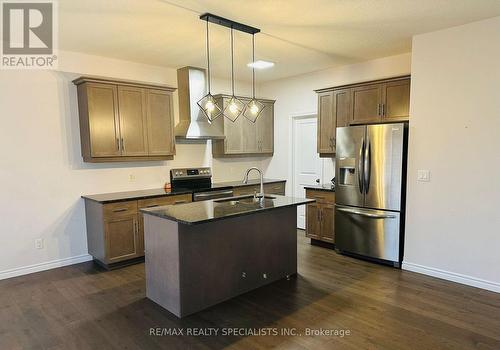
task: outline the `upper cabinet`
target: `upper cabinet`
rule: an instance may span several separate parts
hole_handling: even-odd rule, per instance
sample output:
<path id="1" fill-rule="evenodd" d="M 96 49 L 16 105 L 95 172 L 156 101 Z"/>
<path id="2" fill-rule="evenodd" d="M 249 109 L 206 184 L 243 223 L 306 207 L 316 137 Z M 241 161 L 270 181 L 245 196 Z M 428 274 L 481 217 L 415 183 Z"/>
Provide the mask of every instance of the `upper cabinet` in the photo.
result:
<path id="1" fill-rule="evenodd" d="M 379 123 L 409 120 L 410 82 L 410 76 L 405 76 L 372 82 L 361 83 L 325 89 L 317 90 L 318 96 L 318 153 L 323 157 L 334 157 L 336 149 L 336 128 L 352 125 Z"/>
<path id="2" fill-rule="evenodd" d="M 106 162 L 160 160 L 172 159 L 175 152 L 173 101 L 172 93 L 176 89 L 166 86 L 143 83 L 92 77 L 82 77 L 73 81 L 77 85 L 82 155 L 85 162 Z"/>
<path id="3" fill-rule="evenodd" d="M 212 140 L 212 152 L 214 157 L 230 157 L 253 156 L 271 156 L 274 151 L 274 100 L 269 100 L 259 99 L 265 106 L 255 123 L 253 123 L 241 114 L 235 122 L 229 120 L 222 115 L 212 122 L 216 124 L 224 130 L 225 139 Z M 229 101 L 230 96 L 222 95 L 216 95 L 216 99 L 224 109 Z M 239 97 L 245 104 L 250 100 L 247 98 Z"/>

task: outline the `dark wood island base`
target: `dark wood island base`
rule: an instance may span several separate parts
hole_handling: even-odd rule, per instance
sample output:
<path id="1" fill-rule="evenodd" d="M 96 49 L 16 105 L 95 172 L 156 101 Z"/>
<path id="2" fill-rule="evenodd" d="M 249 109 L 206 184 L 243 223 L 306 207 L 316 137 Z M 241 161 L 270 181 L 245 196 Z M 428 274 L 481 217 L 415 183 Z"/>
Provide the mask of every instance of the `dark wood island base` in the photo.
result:
<path id="1" fill-rule="evenodd" d="M 236 296 L 297 273 L 297 260 L 296 205 L 267 211 L 255 212 L 250 215 L 239 216 L 193 225 L 145 214 L 146 280 L 146 296 L 178 317 L 183 317 Z"/>

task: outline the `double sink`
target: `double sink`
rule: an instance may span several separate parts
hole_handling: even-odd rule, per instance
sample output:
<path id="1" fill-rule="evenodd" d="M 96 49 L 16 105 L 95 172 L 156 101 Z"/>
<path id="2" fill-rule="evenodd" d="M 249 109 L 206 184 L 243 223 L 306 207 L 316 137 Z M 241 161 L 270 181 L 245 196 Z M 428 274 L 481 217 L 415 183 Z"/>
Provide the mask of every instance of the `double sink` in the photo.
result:
<path id="1" fill-rule="evenodd" d="M 274 204 L 273 200 L 277 197 L 265 195 L 262 197 L 251 195 L 246 196 L 242 196 L 226 198 L 222 199 L 215 200 L 213 201 L 221 206 L 235 208 L 237 207 L 242 209 L 244 211 L 269 207 L 272 207 Z"/>

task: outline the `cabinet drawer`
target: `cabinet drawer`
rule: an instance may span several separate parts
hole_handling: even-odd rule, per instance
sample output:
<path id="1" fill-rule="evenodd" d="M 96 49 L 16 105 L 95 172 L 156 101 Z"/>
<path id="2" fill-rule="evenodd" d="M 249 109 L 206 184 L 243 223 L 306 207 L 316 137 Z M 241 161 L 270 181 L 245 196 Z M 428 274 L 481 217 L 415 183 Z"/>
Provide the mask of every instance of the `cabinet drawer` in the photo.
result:
<path id="1" fill-rule="evenodd" d="M 327 203 L 334 204 L 335 202 L 335 194 L 334 192 L 324 191 L 313 190 L 307 189 L 306 192 L 306 198 L 315 199 L 317 202 L 322 203 Z"/>
<path id="2" fill-rule="evenodd" d="M 160 206 L 176 204 L 192 202 L 192 198 L 191 194 L 186 194 L 184 195 L 177 195 L 161 197 L 141 200 L 138 201 L 138 209 Z"/>
<path id="3" fill-rule="evenodd" d="M 137 201 L 125 201 L 121 202 L 106 204 L 104 206 L 104 220 L 112 218 L 120 217 L 137 214 Z"/>
<path id="4" fill-rule="evenodd" d="M 270 183 L 272 184 L 268 184 L 264 185 L 264 191 L 265 193 L 281 195 L 285 195 L 285 183 Z"/>

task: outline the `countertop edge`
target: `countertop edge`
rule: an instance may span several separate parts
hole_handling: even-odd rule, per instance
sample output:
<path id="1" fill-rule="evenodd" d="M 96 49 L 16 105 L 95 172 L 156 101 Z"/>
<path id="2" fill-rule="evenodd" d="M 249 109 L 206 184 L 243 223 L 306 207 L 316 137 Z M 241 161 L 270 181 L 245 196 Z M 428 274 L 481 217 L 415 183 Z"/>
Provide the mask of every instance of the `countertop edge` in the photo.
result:
<path id="1" fill-rule="evenodd" d="M 272 207 L 253 210 L 251 211 L 232 214 L 227 215 L 223 217 L 213 218 L 192 222 L 183 220 L 173 217 L 152 212 L 146 209 L 146 208 L 138 210 L 142 213 L 168 220 L 176 222 L 180 224 L 189 225 L 197 225 L 234 218 L 269 211 L 296 206 L 304 205 L 315 202 L 317 201 L 313 199 L 304 198 L 301 203 L 294 203 L 282 205 L 278 207 Z"/>

